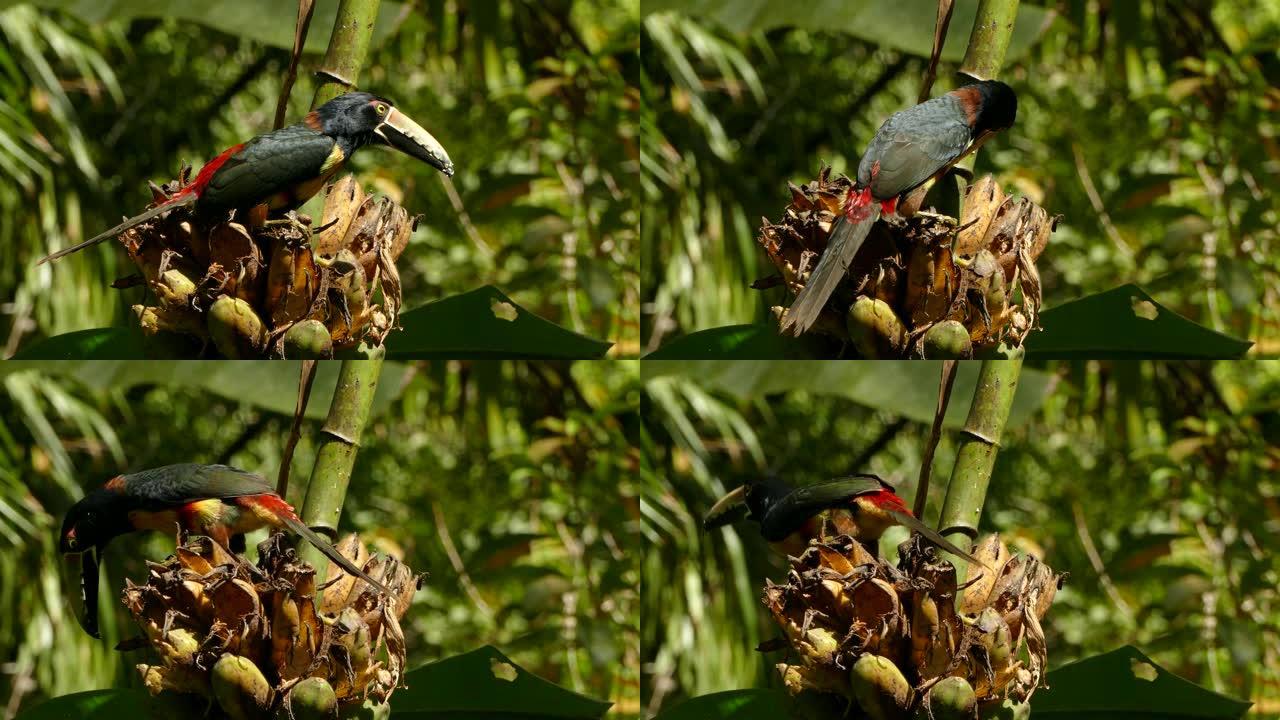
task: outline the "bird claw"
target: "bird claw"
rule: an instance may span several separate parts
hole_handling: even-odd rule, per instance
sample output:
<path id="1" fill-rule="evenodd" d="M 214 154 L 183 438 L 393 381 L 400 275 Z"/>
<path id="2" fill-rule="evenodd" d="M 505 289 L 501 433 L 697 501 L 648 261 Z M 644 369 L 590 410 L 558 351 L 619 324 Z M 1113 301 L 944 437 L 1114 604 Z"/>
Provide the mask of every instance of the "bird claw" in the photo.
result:
<path id="1" fill-rule="evenodd" d="M 311 218 L 307 216 L 296 213 L 296 211 L 289 211 L 283 218 L 271 219 L 266 220 L 263 224 L 264 227 L 289 226 L 296 230 L 303 235 L 308 237 L 311 233 Z"/>
<path id="2" fill-rule="evenodd" d="M 925 217 L 941 223 L 953 226 L 958 226 L 958 221 L 953 217 L 940 213 L 928 210 L 920 210 L 915 213 L 915 217 Z"/>

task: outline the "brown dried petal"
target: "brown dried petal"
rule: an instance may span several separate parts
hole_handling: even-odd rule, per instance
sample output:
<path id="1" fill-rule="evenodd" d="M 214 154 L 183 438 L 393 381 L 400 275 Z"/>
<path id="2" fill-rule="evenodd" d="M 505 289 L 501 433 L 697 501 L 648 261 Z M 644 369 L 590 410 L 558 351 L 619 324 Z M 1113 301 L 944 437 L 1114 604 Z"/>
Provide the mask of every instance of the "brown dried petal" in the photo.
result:
<path id="1" fill-rule="evenodd" d="M 968 188 L 964 200 L 964 206 L 959 224 L 962 229 L 957 233 L 954 248 L 956 255 L 963 257 L 970 257 L 985 246 L 983 242 L 992 221 L 1004 203 L 1006 196 L 992 175 L 986 175 Z"/>
<path id="2" fill-rule="evenodd" d="M 272 254 L 268 271 L 265 303 L 269 312 L 272 327 L 278 329 L 305 318 L 311 307 L 318 289 L 319 281 L 311 250 L 304 239 L 286 235 L 273 240 Z"/>
<path id="3" fill-rule="evenodd" d="M 261 296 L 261 279 L 266 273 L 261 251 L 245 226 L 239 223 L 227 222 L 215 226 L 210 232 L 209 240 L 210 252 L 210 264 L 219 266 L 228 272 L 228 280 L 222 291 L 255 305 Z"/>
<path id="4" fill-rule="evenodd" d="M 961 614 L 977 614 L 991 603 L 991 594 L 996 584 L 996 573 L 1000 572 L 1011 555 L 997 533 L 993 533 L 982 539 L 974 549 L 973 555 L 984 562 L 991 570 L 970 562 L 968 571 L 969 583 L 963 593 L 958 609 Z"/>
<path id="5" fill-rule="evenodd" d="M 320 226 L 323 229 L 312 238 L 314 252 L 321 257 L 332 257 L 346 245 L 344 241 L 354 216 L 365 203 L 365 194 L 363 189 L 356 181 L 353 175 L 347 175 L 328 187 L 326 193 L 324 209 Z"/>
<path id="6" fill-rule="evenodd" d="M 349 574 L 335 563 L 329 562 L 326 573 L 326 586 L 323 590 L 319 603 L 320 613 L 327 615 L 333 615 L 349 604 L 349 599 L 358 584 L 363 586 L 364 582 Z M 335 545 L 335 549 L 357 567 L 362 569 L 369 557 L 368 551 L 356 533 L 347 535 Z"/>

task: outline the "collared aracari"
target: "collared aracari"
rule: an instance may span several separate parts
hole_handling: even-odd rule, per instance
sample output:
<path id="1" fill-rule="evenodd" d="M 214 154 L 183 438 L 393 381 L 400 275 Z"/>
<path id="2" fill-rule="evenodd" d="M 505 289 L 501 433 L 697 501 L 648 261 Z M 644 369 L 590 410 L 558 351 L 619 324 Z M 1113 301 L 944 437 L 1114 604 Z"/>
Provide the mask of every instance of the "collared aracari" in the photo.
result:
<path id="1" fill-rule="evenodd" d="M 102 487 L 89 492 L 68 511 L 62 527 L 60 549 L 65 554 L 81 554 L 83 559 L 82 579 L 86 608 L 82 623 L 90 634 L 96 636 L 97 557 L 108 542 L 116 536 L 140 530 L 171 531 L 179 527 L 186 532 L 206 535 L 227 549 L 233 536 L 268 527 L 294 532 L 318 548 L 324 555 L 348 573 L 368 583 L 386 595 L 388 589 L 352 563 L 317 533 L 311 530 L 261 476 L 224 465 L 206 465 L 186 463 L 155 468 L 113 478 Z"/>
<path id="2" fill-rule="evenodd" d="M 776 478 L 753 480 L 721 497 L 706 515 L 703 522 L 704 529 L 713 529 L 747 517 L 759 523 L 761 535 L 777 550 L 789 556 L 799 556 L 812 540 L 823 536 L 823 522 L 830 522 L 837 534 L 843 534 L 870 545 L 869 549 L 876 555 L 874 544 L 890 526 L 903 525 L 944 550 L 980 564 L 984 563 L 955 545 L 915 517 L 891 485 L 873 474 L 858 474 L 796 488 Z"/>
<path id="3" fill-rule="evenodd" d="M 264 204 L 269 211 L 286 211 L 299 207 L 318 192 L 331 177 L 339 171 L 355 151 L 368 144 L 387 144 L 452 176 L 455 168 L 443 146 L 428 132 L 385 99 L 366 92 L 351 92 L 338 97 L 313 110 L 300 122 L 235 145 L 205 164 L 194 180 L 160 204 L 92 238 L 42 258 L 37 264 L 54 260 L 116 236 L 141 223 L 176 208 L 193 206 L 199 218 L 209 222 L 222 219 L 232 210 L 247 211 Z"/>
<path id="4" fill-rule="evenodd" d="M 898 202 L 941 175 L 999 131 L 1011 127 L 1016 117 L 1017 99 L 1011 87 L 999 81 L 987 80 L 958 88 L 946 94 L 891 115 L 873 137 L 859 163 L 856 181 L 844 199 L 841 216 L 836 220 L 826 248 L 798 296 L 783 317 L 780 328 L 783 333 L 802 334 L 816 321 L 831 294 L 840 282 L 878 217 L 898 213 Z"/>

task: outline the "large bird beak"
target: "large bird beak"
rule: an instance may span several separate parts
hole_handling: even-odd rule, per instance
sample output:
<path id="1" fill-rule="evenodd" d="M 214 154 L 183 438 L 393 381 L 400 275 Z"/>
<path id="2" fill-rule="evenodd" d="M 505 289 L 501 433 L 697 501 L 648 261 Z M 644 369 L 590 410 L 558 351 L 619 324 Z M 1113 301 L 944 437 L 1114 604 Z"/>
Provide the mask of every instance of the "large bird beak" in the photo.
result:
<path id="1" fill-rule="evenodd" d="M 97 556 L 101 550 L 101 546 L 85 549 L 81 556 L 81 591 L 83 608 L 81 614 L 77 616 L 83 629 L 92 637 L 100 639 L 98 609 L 99 575 Z"/>
<path id="2" fill-rule="evenodd" d="M 987 564 L 973 555 L 963 550 L 943 537 L 940 533 L 929 527 L 913 515 L 889 509 L 889 514 L 893 516 L 896 521 L 909 529 L 922 535 L 930 542 L 944 550 L 958 556 L 963 557 L 978 565 L 990 569 Z"/>
<path id="3" fill-rule="evenodd" d="M 746 485 L 739 487 L 720 498 L 706 514 L 703 520 L 703 530 L 711 530 L 747 518 L 748 510 L 745 503 L 745 497 Z"/>
<path id="4" fill-rule="evenodd" d="M 443 146 L 428 132 L 406 115 L 391 106 L 385 119 L 373 132 L 381 138 L 382 142 L 429 164 L 438 169 L 447 176 L 454 175 L 454 166 Z"/>

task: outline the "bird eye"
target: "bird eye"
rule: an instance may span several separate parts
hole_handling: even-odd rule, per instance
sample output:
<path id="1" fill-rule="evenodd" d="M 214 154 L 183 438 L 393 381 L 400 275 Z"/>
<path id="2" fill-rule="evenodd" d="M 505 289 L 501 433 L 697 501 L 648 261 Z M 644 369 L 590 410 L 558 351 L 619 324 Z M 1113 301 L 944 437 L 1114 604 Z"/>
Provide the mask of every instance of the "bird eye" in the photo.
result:
<path id="1" fill-rule="evenodd" d="M 73 550 L 77 548 L 78 543 L 74 535 L 69 535 L 66 539 L 66 543 L 67 547 Z"/>
<path id="2" fill-rule="evenodd" d="M 385 115 L 388 109 L 386 105 L 382 104 L 378 104 L 376 107 L 376 112 L 380 115 Z"/>

